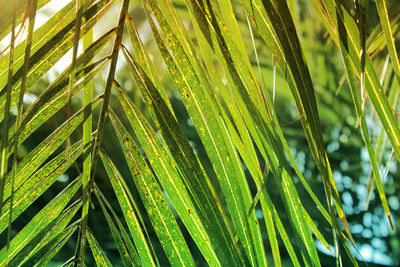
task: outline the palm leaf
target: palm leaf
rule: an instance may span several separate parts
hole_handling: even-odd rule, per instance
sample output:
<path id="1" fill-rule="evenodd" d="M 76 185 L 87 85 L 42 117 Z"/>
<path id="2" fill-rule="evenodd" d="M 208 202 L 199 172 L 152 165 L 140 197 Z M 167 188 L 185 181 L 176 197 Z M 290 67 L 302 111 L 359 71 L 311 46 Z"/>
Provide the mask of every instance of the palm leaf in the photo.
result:
<path id="1" fill-rule="evenodd" d="M 129 195 L 125 184 L 122 179 L 123 179 L 112 162 L 110 158 L 103 153 L 100 154 L 100 155 L 117 197 L 123 211 L 124 216 L 131 234 L 137 247 L 138 253 L 142 263 L 148 266 L 155 266 L 155 264 L 148 241 L 145 236 L 141 227 L 139 220 L 135 214 L 135 210 L 133 206 L 132 199 Z"/>
<path id="2" fill-rule="evenodd" d="M 334 177 L 338 171 L 337 155 L 324 147 L 331 139 L 330 127 L 351 129 L 351 148 L 367 152 L 371 168 L 366 203 L 375 206 L 369 201 L 376 186 L 383 210 L 393 228 L 396 211 L 391 210 L 393 188 L 387 189 L 393 175 L 392 161 L 400 160 L 400 127 L 396 116 L 399 96 L 400 70 L 396 41 L 400 32 L 400 19 L 395 1 L 374 0 L 376 5 L 369 5 L 367 0 L 348 1 L 220 0 L 215 1 L 161 0 L 124 1 L 102 0 L 67 1 L 50 16 L 41 8 L 50 6 L 47 0 L 13 1 L 9 3 L 0 0 L 0 120 L 1 126 L 0 155 L 0 234 L 4 239 L 0 253 L 0 266 L 40 266 L 61 261 L 67 266 L 87 265 L 112 266 L 120 262 L 127 266 L 191 266 L 200 265 L 223 266 L 287 266 L 321 266 L 336 261 L 336 265 L 358 265 L 360 236 L 352 233 L 354 228 L 347 220 L 348 204 L 339 194 Z M 300 123 L 284 124 L 287 116 L 297 116 Z M 326 101 L 328 92 L 344 109 Z M 306 154 L 307 163 L 301 163 L 296 150 Z M 40 27 L 36 26 L 38 14 L 46 18 Z M 54 70 L 69 59 L 68 66 L 60 72 Z M 336 54 L 343 60 L 343 66 L 337 66 Z M 368 16 L 376 11 L 376 22 Z M 314 12 L 322 23 L 315 23 Z M 360 173 L 353 181 L 364 179 Z M 55 189 L 59 194 L 49 199 Z M 333 257 L 327 261 L 326 250 Z M 324 191 L 326 203 L 320 201 Z M 329 59 L 322 51 L 332 53 Z M 352 114 L 357 122 L 350 124 Z M 362 158 L 353 168 L 363 164 Z"/>

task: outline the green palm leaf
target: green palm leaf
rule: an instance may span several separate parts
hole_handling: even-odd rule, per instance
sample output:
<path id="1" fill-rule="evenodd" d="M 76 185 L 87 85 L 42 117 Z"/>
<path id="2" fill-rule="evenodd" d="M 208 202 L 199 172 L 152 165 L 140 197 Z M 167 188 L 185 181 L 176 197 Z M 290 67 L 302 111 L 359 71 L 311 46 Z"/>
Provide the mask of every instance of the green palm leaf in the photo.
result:
<path id="1" fill-rule="evenodd" d="M 368 221 L 367 213 L 382 211 L 393 230 L 398 213 L 396 206 L 397 169 L 393 167 L 400 159 L 400 128 L 397 117 L 400 92 L 400 65 L 397 40 L 400 34 L 400 7 L 395 0 L 375 0 L 375 5 L 369 5 L 367 0 L 348 1 L 320 0 L 304 1 L 264 0 L 144 0 L 140 1 L 78 0 L 61 2 L 44 0 L 0 1 L 0 183 L 0 266 L 41 266 L 63 262 L 65 266 L 143 266 L 269 266 L 295 266 L 358 265 L 365 253 L 365 231 L 357 232 L 358 220 Z M 368 203 L 370 211 L 361 211 L 355 197 Z M 375 186 L 380 201 L 378 210 L 373 197 Z M 339 148 L 331 149 L 338 139 Z M 396 256 L 390 262 L 396 265 Z"/>

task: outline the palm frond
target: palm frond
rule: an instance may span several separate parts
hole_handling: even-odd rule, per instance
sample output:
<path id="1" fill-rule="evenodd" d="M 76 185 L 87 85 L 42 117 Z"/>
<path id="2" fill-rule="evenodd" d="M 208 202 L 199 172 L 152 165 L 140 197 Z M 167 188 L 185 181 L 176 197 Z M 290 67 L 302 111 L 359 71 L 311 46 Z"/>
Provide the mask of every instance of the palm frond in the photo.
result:
<path id="1" fill-rule="evenodd" d="M 308 1 L 262 0 L 144 0 L 140 1 L 86 0 L 68 1 L 48 14 L 44 12 L 54 1 L 36 0 L 7 2 L 0 0 L 0 128 L 0 266 L 36 266 L 56 262 L 68 266 L 87 265 L 112 266 L 120 264 L 128 266 L 194 266 L 207 264 L 213 266 L 285 266 L 290 263 L 295 266 L 357 265 L 366 254 L 359 248 L 365 237 L 355 230 L 356 212 L 349 209 L 356 194 L 371 209 L 375 187 L 380 200 L 379 208 L 386 216 L 393 232 L 398 212 L 393 197 L 398 187 L 393 186 L 400 157 L 400 126 L 398 122 L 400 67 L 397 49 L 400 26 L 399 5 L 394 1 L 375 0 L 375 6 L 365 0 L 349 1 L 317 0 Z M 350 192 L 353 196 L 350 201 L 342 178 L 345 174 L 346 153 L 352 154 L 353 181 L 369 180 Z M 332 128 L 345 132 L 338 139 L 351 138 L 351 143 L 332 154 Z"/>

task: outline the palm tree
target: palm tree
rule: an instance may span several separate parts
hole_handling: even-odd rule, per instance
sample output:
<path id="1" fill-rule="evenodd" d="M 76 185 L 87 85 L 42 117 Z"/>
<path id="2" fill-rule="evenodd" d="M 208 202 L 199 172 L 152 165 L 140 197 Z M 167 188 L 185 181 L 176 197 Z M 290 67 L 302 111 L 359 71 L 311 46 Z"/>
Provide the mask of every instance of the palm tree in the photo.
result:
<path id="1" fill-rule="evenodd" d="M 0 117 L 1 127 L 0 206 L 1 266 L 46 265 L 57 255 L 69 255 L 64 265 L 99 265 L 156 266 L 161 265 L 262 266 L 271 265 L 320 266 L 325 264 L 323 250 L 332 255 L 337 266 L 358 263 L 360 256 L 337 185 L 336 168 L 326 144 L 330 119 L 325 114 L 333 113 L 339 128 L 346 125 L 342 120 L 353 118 L 352 138 L 367 152 L 370 169 L 370 193 L 376 188 L 389 226 L 394 227 L 385 190 L 391 162 L 400 160 L 400 129 L 397 110 L 399 95 L 400 67 L 395 40 L 400 24 L 395 1 L 351 1 L 313 0 L 306 2 L 291 0 L 190 1 L 152 0 L 133 1 L 95 0 L 57 1 L 66 4 L 37 28 L 37 16 L 49 0 L 1 1 L 0 22 L 0 38 L 5 46 L 0 57 Z M 296 108 L 294 122 L 297 138 L 307 143 L 301 147 L 315 167 L 311 175 L 301 167 L 291 144 L 293 138 L 282 114 L 290 112 L 292 102 Z M 313 64 L 315 50 L 328 51 L 340 59 L 341 65 L 332 67 L 333 58 L 320 65 Z M 57 62 L 66 62 L 67 56 L 70 64 L 50 82 L 47 73 L 55 68 Z M 324 103 L 325 95 L 341 97 L 340 106 Z M 320 87 L 325 76 L 331 85 L 328 89 Z M 370 12 L 379 14 L 379 20 L 371 19 Z M 110 252 L 110 247 L 118 249 L 118 257 Z M 353 117 L 342 114 L 344 106 Z M 74 251 L 59 251 L 64 247 L 72 247 Z"/>

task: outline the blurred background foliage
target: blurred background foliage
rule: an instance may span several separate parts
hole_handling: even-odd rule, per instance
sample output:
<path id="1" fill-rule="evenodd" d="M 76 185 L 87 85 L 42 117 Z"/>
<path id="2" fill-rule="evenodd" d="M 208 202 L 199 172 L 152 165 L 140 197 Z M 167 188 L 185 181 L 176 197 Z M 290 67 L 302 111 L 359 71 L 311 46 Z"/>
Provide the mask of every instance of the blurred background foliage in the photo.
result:
<path id="1" fill-rule="evenodd" d="M 400 222 L 400 166 L 393 154 L 391 147 L 371 106 L 367 103 L 367 124 L 373 139 L 373 145 L 383 141 L 384 147 L 379 153 L 380 165 L 385 174 L 384 186 L 395 227 L 394 231 L 390 230 L 382 205 L 372 183 L 372 172 L 367 152 L 363 143 L 340 53 L 320 22 L 309 0 L 287 0 L 294 3 L 296 25 L 314 85 L 327 152 L 343 205 L 359 254 L 354 250 L 354 255 L 360 262 L 365 261 L 369 266 L 382 265 L 398 266 L 400 262 L 400 236 L 397 229 Z M 254 40 L 258 61 L 253 46 L 253 41 L 243 7 L 236 1 L 232 1 L 234 9 L 252 66 L 259 82 L 275 100 L 274 108 L 292 152 L 302 172 L 319 199 L 324 200 L 324 191 L 321 178 L 310 152 L 299 120 L 299 116 L 288 86 L 273 57 L 263 41 L 254 32 Z M 133 19 L 148 53 L 167 91 L 179 123 L 212 180 L 216 181 L 208 157 L 159 51 L 140 1 L 131 1 L 129 12 Z M 398 99 L 399 86 L 388 57 L 387 49 L 374 46 L 382 35 L 374 1 L 369 2 L 367 31 L 368 35 L 367 47 L 387 95 L 397 92 L 394 98 Z M 123 265 L 101 210 L 95 200 L 89 213 L 89 227 L 114 266 Z M 13 224 L 13 232 L 17 233 L 40 209 L 63 189 L 65 184 L 78 176 L 83 161 L 79 158 L 76 165 L 71 167 L 51 188 L 31 205 Z M 121 52 L 117 67 L 116 79 L 127 92 L 132 101 L 139 107 L 148 120 L 152 120 L 136 83 Z M 103 147 L 125 178 L 131 175 L 127 166 L 116 135 L 109 120 L 105 126 Z M 60 125 L 66 118 L 66 110 L 62 109 L 30 136 L 23 144 L 19 157 L 22 158 Z M 30 106 L 40 93 L 71 63 L 72 51 L 70 51 L 24 96 L 24 105 Z M 96 176 L 96 183 L 122 218 L 122 214 L 105 171 L 99 166 Z M 119 12 L 119 5 L 114 5 L 94 28 L 95 40 L 114 25 Z M 172 0 L 194 44 L 198 45 L 186 6 L 182 0 Z M 77 237 L 76 233 L 53 260 L 51 264 L 57 266 L 69 259 L 74 254 Z M 45 21 L 62 7 L 64 1 L 53 0 L 37 12 L 37 23 Z M 161 266 L 168 266 L 168 260 L 151 227 L 149 220 L 143 211 L 145 223 L 148 227 Z M 331 229 L 321 217 L 317 209 L 309 208 L 309 212 L 319 229 L 331 244 Z M 207 264 L 185 228 L 181 227 L 195 260 L 200 267 Z M 336 262 L 329 252 L 317 241 L 322 266 L 332 266 Z M 389 15 L 396 22 L 400 17 L 400 2 L 396 0 L 387 0 Z M 105 84 L 107 72 L 95 76 L 94 85 L 97 95 L 102 93 Z M 296 177 L 297 189 L 305 207 L 313 203 Z M 284 209 L 278 194 L 273 188 L 273 183 L 267 185 L 267 189 L 278 209 Z M 118 114 L 123 113 L 114 91 L 111 96 L 110 106 Z M 141 210 L 145 210 L 130 178 L 126 179 Z M 79 110 L 82 100 L 82 92 L 72 98 L 73 110 Z M 399 23 L 397 23 L 394 34 L 398 51 L 400 47 Z M 290 264 L 289 257 L 282 248 L 282 265 Z M 112 46 L 111 42 L 97 57 L 101 57 L 111 52 Z M 355 14 L 353 0 L 341 0 Z M 72 136 L 72 143 L 82 138 L 81 132 L 75 131 Z M 256 212 L 262 226 L 263 214 L 257 205 Z M 131 46 L 126 34 L 122 43 L 130 50 Z M 5 232 L 0 237 L 0 246 L 5 245 Z M 266 250 L 268 255 L 268 238 L 264 230 Z M 89 255 L 87 261 L 88 266 L 95 264 Z M 216 62 L 214 68 L 217 73 L 222 67 Z M 252 194 L 256 193 L 255 185 L 250 183 Z M 119 117 L 124 124 L 128 125 L 126 117 Z M 5 38 L 0 49 L 5 49 Z M 97 121 L 98 108 L 93 121 Z M 282 217 L 283 222 L 288 222 L 288 218 Z M 261 66 L 262 78 L 257 64 Z M 16 109 L 12 115 L 15 121 Z M 220 190 L 216 182 L 215 187 Z"/>

